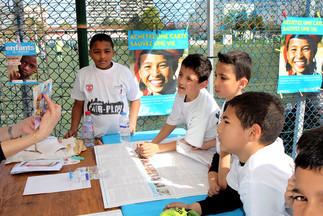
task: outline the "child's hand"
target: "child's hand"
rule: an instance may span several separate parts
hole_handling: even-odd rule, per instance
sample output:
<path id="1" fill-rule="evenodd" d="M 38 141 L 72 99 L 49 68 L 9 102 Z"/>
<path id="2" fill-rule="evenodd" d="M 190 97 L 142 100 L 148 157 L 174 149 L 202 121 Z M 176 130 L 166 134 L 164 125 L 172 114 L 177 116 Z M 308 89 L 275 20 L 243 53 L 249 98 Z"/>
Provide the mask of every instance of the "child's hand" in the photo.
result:
<path id="1" fill-rule="evenodd" d="M 17 136 L 24 134 L 30 134 L 34 132 L 35 130 L 35 120 L 34 116 L 30 116 L 32 117 L 29 117 L 18 123 L 17 124 L 18 126 L 19 124 L 18 129 L 20 132 L 21 133 Z"/>
<path id="2" fill-rule="evenodd" d="M 163 210 L 165 211 L 166 210 L 170 208 L 177 208 L 175 207 L 182 208 L 189 208 L 189 205 L 179 202 L 174 202 L 172 203 L 171 203 L 165 206 Z"/>
<path id="3" fill-rule="evenodd" d="M 285 200 L 289 207 L 292 209 L 294 200 L 293 195 L 292 189 L 293 191 L 295 184 L 295 174 L 293 174 L 291 178 L 288 181 L 288 185 L 286 189 L 285 196 Z"/>
<path id="4" fill-rule="evenodd" d="M 135 134 L 136 130 L 136 125 L 132 126 L 134 125 L 130 125 L 129 130 L 130 128 L 130 134 L 133 135 Z"/>
<path id="5" fill-rule="evenodd" d="M 208 174 L 208 179 L 210 188 L 209 188 L 208 192 L 208 196 L 210 196 L 210 197 L 219 193 L 220 191 L 220 187 L 218 181 L 218 173 L 213 171 L 210 171 Z"/>
<path id="6" fill-rule="evenodd" d="M 158 144 L 150 143 L 144 141 L 137 144 L 137 151 L 140 155 L 141 156 L 145 158 L 149 158 L 151 157 L 158 152 Z"/>
<path id="7" fill-rule="evenodd" d="M 66 139 L 73 136 L 73 137 L 77 137 L 77 130 L 74 130 L 70 129 L 64 137 L 64 139 Z"/>

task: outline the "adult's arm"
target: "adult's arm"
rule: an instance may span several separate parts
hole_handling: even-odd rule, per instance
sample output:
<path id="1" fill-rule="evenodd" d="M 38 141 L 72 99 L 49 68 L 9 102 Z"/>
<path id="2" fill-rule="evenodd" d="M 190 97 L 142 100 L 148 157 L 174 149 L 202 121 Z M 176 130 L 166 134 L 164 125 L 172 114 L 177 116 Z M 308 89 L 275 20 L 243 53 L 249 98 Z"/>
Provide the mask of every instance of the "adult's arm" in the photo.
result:
<path id="1" fill-rule="evenodd" d="M 1 147 L 5 157 L 6 158 L 10 157 L 23 150 L 31 145 L 41 141 L 48 137 L 56 125 L 59 120 L 61 116 L 61 106 L 53 103 L 46 95 L 43 95 L 44 98 L 48 105 L 46 112 L 42 118 L 38 129 L 33 133 L 16 139 L 3 141 L 1 143 Z"/>

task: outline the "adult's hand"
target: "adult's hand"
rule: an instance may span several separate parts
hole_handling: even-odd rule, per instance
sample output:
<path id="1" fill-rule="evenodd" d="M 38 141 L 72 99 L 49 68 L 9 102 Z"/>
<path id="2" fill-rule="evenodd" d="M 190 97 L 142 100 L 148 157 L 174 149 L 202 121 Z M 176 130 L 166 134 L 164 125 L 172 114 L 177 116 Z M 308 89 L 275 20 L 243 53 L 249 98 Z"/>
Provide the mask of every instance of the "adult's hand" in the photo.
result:
<path id="1" fill-rule="evenodd" d="M 61 116 L 61 106 L 53 103 L 48 96 L 44 95 L 43 96 L 48 105 L 46 109 L 46 113 L 43 116 L 40 123 L 39 128 L 37 132 L 37 137 L 38 141 L 39 141 L 43 140 L 48 137 L 58 122 Z"/>
<path id="2" fill-rule="evenodd" d="M 14 137 L 17 137 L 24 134 L 30 134 L 34 132 L 35 130 L 35 118 L 36 117 L 33 116 L 29 117 L 23 120 L 16 124 L 17 125 L 17 129 L 18 131 L 16 136 Z"/>

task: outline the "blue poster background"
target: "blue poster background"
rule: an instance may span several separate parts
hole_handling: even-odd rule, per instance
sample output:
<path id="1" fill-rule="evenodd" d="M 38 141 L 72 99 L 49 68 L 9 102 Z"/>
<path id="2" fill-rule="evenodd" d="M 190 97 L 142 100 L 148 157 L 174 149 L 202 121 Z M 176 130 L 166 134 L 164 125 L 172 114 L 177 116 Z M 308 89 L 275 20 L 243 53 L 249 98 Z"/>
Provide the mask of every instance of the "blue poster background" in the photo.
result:
<path id="1" fill-rule="evenodd" d="M 285 93 L 308 92 L 319 92 L 322 84 L 322 74 L 306 75 L 294 75 L 288 76 L 286 69 L 286 63 L 284 59 L 283 52 L 284 47 L 286 42 L 282 40 L 285 43 L 281 45 L 280 64 L 280 70 L 278 82 L 278 86 L 277 93 Z M 284 20 L 281 27 L 282 39 L 284 39 L 287 34 L 300 35 L 323 35 L 323 20 L 318 18 L 302 17 L 289 17 Z M 318 50 L 315 56 L 317 63 L 322 61 L 317 61 L 322 58 L 318 54 L 320 48 L 318 45 Z"/>
<path id="2" fill-rule="evenodd" d="M 134 52 L 137 50 L 161 50 L 170 49 L 181 50 L 179 49 L 188 50 L 188 31 L 184 30 L 166 30 L 150 31 L 135 30 L 131 31 L 128 31 L 128 43 L 130 52 Z M 147 116 L 166 115 L 170 114 L 172 109 L 175 98 L 175 94 L 164 94 L 166 95 L 161 95 L 141 96 L 141 103 L 139 112 L 139 116 Z"/>

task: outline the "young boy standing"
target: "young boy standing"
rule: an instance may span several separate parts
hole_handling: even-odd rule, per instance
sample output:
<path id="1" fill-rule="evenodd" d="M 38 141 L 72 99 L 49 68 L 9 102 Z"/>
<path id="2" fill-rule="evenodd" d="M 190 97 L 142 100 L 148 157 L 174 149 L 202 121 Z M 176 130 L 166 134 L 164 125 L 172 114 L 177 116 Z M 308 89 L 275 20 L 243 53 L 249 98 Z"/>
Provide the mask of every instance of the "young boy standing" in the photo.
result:
<path id="1" fill-rule="evenodd" d="M 278 137 L 283 127 L 284 119 L 284 107 L 282 102 L 276 97 L 270 94 L 262 92 L 247 92 L 234 98 L 228 102 L 227 109 L 223 112 L 222 120 L 217 128 L 218 136 L 221 146 L 221 151 L 233 154 L 232 159 L 231 168 L 227 176 L 227 180 L 228 186 L 239 193 L 246 215 L 251 216 L 272 216 L 285 215 L 285 207 L 284 194 L 288 178 L 292 175 L 293 169 L 293 162 L 292 158 L 285 154 L 282 140 Z M 232 201 L 232 197 L 226 194 L 226 190 L 214 196 L 206 202 L 199 202 L 188 205 L 181 203 L 172 203 L 166 206 L 166 208 L 181 207 L 191 209 L 200 214 L 214 214 L 232 210 L 239 206 L 237 200 Z M 229 209 L 224 209 L 225 205 Z"/>
<path id="2" fill-rule="evenodd" d="M 238 50 L 236 51 L 232 51 L 222 54 L 218 52 L 218 61 L 216 65 L 215 72 L 214 88 L 215 92 L 219 98 L 224 98 L 225 100 L 221 110 L 220 117 L 221 117 L 226 103 L 232 99 L 236 96 L 242 94 L 242 90 L 246 87 L 249 81 L 251 76 L 252 66 L 252 62 L 250 56 L 245 52 Z M 220 144 L 221 143 L 217 142 L 217 151 L 214 155 L 212 165 L 209 170 L 208 176 L 210 188 L 207 195 L 211 196 L 219 193 L 220 190 L 224 190 L 227 186 L 226 181 L 226 176 L 230 168 L 230 154 L 222 152 L 220 153 Z"/>
<path id="3" fill-rule="evenodd" d="M 95 64 L 82 68 L 77 75 L 71 95 L 75 100 L 72 110 L 72 121 L 71 128 L 65 136 L 65 138 L 73 136 L 77 137 L 77 129 L 84 111 L 90 111 L 94 124 L 95 137 L 100 137 L 106 134 L 118 133 L 119 119 L 122 112 L 129 113 L 128 99 L 131 105 L 130 116 L 130 129 L 131 133 L 135 132 L 138 113 L 140 105 L 140 95 L 138 86 L 137 86 L 129 69 L 122 65 L 112 61 L 112 58 L 116 55 L 111 37 L 105 34 L 95 34 L 90 42 L 90 49 L 89 54 Z"/>
<path id="4" fill-rule="evenodd" d="M 176 95 L 172 111 L 168 118 L 166 123 L 157 136 L 153 139 L 151 143 L 147 142 L 140 142 L 137 146 L 137 150 L 143 157 L 148 158 L 159 152 L 162 152 L 176 150 L 176 141 L 174 141 L 169 143 L 159 144 L 164 139 L 180 124 L 186 124 L 187 130 L 185 137 L 181 141 L 181 142 L 196 148 L 207 149 L 215 146 L 216 140 L 216 134 L 214 131 L 219 120 L 219 114 L 220 110 L 214 99 L 205 88 L 208 83 L 208 79 L 212 69 L 211 62 L 204 56 L 200 54 L 190 54 L 183 60 L 177 82 L 178 91 Z"/>

